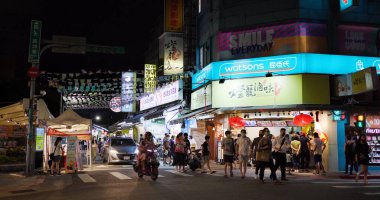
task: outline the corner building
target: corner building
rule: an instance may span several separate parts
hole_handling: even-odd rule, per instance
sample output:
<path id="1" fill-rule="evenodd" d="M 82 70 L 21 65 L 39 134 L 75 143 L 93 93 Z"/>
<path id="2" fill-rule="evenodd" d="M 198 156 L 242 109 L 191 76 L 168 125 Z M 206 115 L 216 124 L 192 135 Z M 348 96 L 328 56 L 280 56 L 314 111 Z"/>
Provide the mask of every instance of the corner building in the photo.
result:
<path id="1" fill-rule="evenodd" d="M 267 126 L 276 137 L 281 128 L 286 128 L 288 132 L 292 131 L 305 133 L 310 136 L 314 132 L 318 132 L 323 141 L 328 145 L 323 155 L 323 163 L 327 171 L 335 172 L 344 170 L 344 145 L 346 135 L 367 134 L 370 143 L 376 144 L 380 139 L 380 111 L 380 96 L 378 90 L 380 67 L 380 1 L 372 0 L 360 0 L 357 5 L 354 1 L 275 0 L 262 1 L 258 0 L 199 0 L 197 25 L 197 72 L 192 77 L 191 112 L 181 117 L 185 119 L 186 128 L 200 144 L 205 134 L 211 135 L 211 157 L 218 162 L 222 159 L 221 141 L 225 130 L 232 130 L 235 138 L 243 127 L 251 139 L 258 136 L 258 131 Z M 374 152 L 371 156 L 371 168 L 380 169 L 380 146 L 374 146 Z M 366 115 L 366 127 L 355 127 L 355 117 L 359 115 Z M 297 120 L 303 114 L 312 117 L 311 123 L 301 124 Z M 355 82 L 357 77 L 363 81 Z"/>

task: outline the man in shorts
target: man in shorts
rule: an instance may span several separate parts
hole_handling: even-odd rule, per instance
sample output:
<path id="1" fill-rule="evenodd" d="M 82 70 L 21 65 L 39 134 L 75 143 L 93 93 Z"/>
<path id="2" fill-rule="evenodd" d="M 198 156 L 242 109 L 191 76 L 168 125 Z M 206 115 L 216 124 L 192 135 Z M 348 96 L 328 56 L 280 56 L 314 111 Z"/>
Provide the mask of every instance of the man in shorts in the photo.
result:
<path id="1" fill-rule="evenodd" d="M 251 141 L 246 135 L 246 130 L 242 129 L 241 132 L 241 136 L 242 137 L 238 138 L 236 146 L 236 153 L 238 157 L 239 163 L 239 167 L 241 174 L 241 178 L 245 178 L 246 171 L 247 169 L 247 165 L 249 158 L 250 151 Z"/>
<path id="2" fill-rule="evenodd" d="M 230 167 L 230 174 L 231 178 L 233 175 L 232 168 L 232 164 L 234 161 L 234 152 L 235 154 L 234 145 L 234 140 L 231 136 L 231 131 L 226 131 L 225 134 L 226 136 L 222 141 L 223 157 L 225 165 L 224 169 L 225 173 L 224 177 L 228 178 L 227 174 L 227 170 L 228 164 Z"/>

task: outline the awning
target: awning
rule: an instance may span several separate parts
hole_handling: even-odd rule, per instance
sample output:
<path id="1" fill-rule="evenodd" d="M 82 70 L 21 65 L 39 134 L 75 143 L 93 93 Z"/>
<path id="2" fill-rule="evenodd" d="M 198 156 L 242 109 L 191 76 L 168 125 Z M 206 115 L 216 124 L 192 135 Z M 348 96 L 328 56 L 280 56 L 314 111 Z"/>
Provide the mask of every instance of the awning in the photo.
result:
<path id="1" fill-rule="evenodd" d="M 179 119 L 185 119 L 193 117 L 197 115 L 200 115 L 209 114 L 217 110 L 216 108 L 211 108 L 211 106 L 207 106 L 209 107 L 206 107 L 206 112 L 204 108 L 203 108 L 199 110 L 194 111 L 186 114 L 180 117 Z"/>

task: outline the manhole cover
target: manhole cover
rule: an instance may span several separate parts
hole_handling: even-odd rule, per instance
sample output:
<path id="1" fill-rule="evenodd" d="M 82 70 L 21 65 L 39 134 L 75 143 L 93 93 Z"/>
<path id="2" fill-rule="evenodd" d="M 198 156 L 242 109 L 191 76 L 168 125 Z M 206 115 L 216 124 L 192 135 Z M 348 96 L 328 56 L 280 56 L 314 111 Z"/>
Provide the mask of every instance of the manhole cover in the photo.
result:
<path id="1" fill-rule="evenodd" d="M 20 193 L 25 193 L 32 192 L 36 191 L 32 189 L 29 189 L 25 190 L 21 190 L 11 191 L 9 192 L 15 194 Z"/>

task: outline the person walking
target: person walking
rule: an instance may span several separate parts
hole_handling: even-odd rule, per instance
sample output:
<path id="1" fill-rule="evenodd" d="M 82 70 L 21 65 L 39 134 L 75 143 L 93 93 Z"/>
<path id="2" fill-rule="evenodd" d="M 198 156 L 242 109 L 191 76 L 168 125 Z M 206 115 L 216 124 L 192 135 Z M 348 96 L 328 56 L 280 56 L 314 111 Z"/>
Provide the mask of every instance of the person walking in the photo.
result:
<path id="1" fill-rule="evenodd" d="M 264 173 L 266 166 L 269 166 L 271 170 L 271 177 L 273 177 L 273 160 L 271 151 L 272 149 L 272 144 L 271 139 L 272 135 L 269 132 L 269 130 L 265 130 L 264 128 L 263 132 L 264 136 L 260 140 L 257 145 L 256 160 L 257 163 L 260 171 L 259 178 L 260 183 L 265 183 L 263 177 L 264 179 Z M 272 163 L 271 161 L 272 159 Z"/>
<path id="2" fill-rule="evenodd" d="M 231 136 L 231 131 L 226 131 L 225 134 L 226 137 L 222 140 L 223 158 L 225 164 L 224 169 L 225 174 L 224 177 L 227 178 L 227 171 L 228 165 L 230 168 L 230 175 L 232 178 L 233 174 L 233 168 L 232 164 L 234 161 L 234 152 L 235 154 L 234 140 Z"/>
<path id="3" fill-rule="evenodd" d="M 366 136 L 364 134 L 360 134 L 359 139 L 357 142 L 355 151 L 356 155 L 356 159 L 359 162 L 361 169 L 360 173 L 357 173 L 355 179 L 356 182 L 358 182 L 359 176 L 361 174 L 365 175 L 364 176 L 364 184 L 367 185 L 368 183 L 367 177 L 368 173 L 369 158 L 369 154 L 371 151 L 371 150 L 366 140 Z"/>
<path id="4" fill-rule="evenodd" d="M 300 150 L 300 167 L 302 172 L 308 172 L 310 159 L 310 141 L 306 135 L 305 133 L 301 133 L 300 140 L 301 145 Z"/>
<path id="5" fill-rule="evenodd" d="M 241 132 L 241 136 L 242 137 L 238 138 L 236 146 L 237 146 L 236 151 L 236 155 L 238 156 L 240 173 L 241 173 L 241 178 L 245 178 L 247 167 L 248 159 L 249 161 L 250 152 L 251 140 L 245 135 L 247 134 L 245 129 L 242 129 Z"/>
<path id="6" fill-rule="evenodd" d="M 286 130 L 285 128 L 281 128 L 280 131 L 280 135 L 276 137 L 275 138 L 273 144 L 273 154 L 275 161 L 274 171 L 275 173 L 280 166 L 281 172 L 281 180 L 284 181 L 288 181 L 288 179 L 286 179 L 286 152 L 289 147 L 290 149 L 290 143 L 288 139 L 286 137 Z M 275 178 L 277 177 L 272 177 Z"/>
<path id="7" fill-rule="evenodd" d="M 202 152 L 203 160 L 202 169 L 202 173 L 206 173 L 205 169 L 204 171 L 204 166 L 207 165 L 210 175 L 211 174 L 215 173 L 215 171 L 211 170 L 210 163 L 209 164 L 210 160 L 210 153 L 209 146 L 210 136 L 208 135 L 205 136 L 205 141 L 202 145 Z"/>
<path id="8" fill-rule="evenodd" d="M 60 166 L 61 156 L 63 151 L 62 144 L 62 138 L 58 136 L 54 144 L 54 149 L 53 154 L 54 152 L 54 159 L 51 168 L 51 176 L 54 176 L 56 170 L 56 174 L 59 176 L 61 175 L 60 170 Z"/>
<path id="9" fill-rule="evenodd" d="M 191 146 L 190 141 L 188 137 L 188 133 L 184 133 L 184 140 L 186 144 L 185 149 L 185 167 L 188 163 L 189 152 L 190 154 L 191 152 L 190 148 Z"/>
<path id="10" fill-rule="evenodd" d="M 355 143 L 350 134 L 346 138 L 345 147 L 344 145 L 345 159 L 345 174 L 348 174 L 348 166 L 350 166 L 350 175 L 352 175 L 353 170 L 354 166 L 355 154 Z"/>
<path id="11" fill-rule="evenodd" d="M 179 133 L 176 138 L 175 151 L 176 167 L 177 171 L 181 172 L 185 172 L 184 165 L 185 167 L 185 154 L 186 142 L 185 144 L 183 133 Z"/>
<path id="12" fill-rule="evenodd" d="M 258 161 L 257 163 L 256 157 L 258 146 L 259 141 L 263 138 L 264 134 L 263 130 L 260 130 L 259 133 L 259 137 L 254 138 L 254 139 L 251 146 L 251 150 L 253 153 L 252 159 L 253 163 L 254 165 L 255 163 L 255 178 L 258 179 L 259 163 Z"/>
<path id="13" fill-rule="evenodd" d="M 299 171 L 299 161 L 300 157 L 301 143 L 299 140 L 298 134 L 297 136 L 296 134 L 291 142 L 292 155 L 293 167 L 293 171 L 298 173 Z"/>
<path id="14" fill-rule="evenodd" d="M 165 133 L 165 136 L 163 140 L 163 160 L 164 166 L 165 164 L 170 165 L 171 161 L 170 144 L 170 137 L 168 133 Z"/>
<path id="15" fill-rule="evenodd" d="M 313 135 L 314 135 L 314 139 L 311 141 L 313 156 L 314 154 L 315 169 L 316 169 L 315 173 L 318 174 L 320 173 L 322 162 L 322 156 L 323 152 L 326 147 L 326 146 L 319 137 L 319 135 L 316 131 Z"/>
<path id="16" fill-rule="evenodd" d="M 175 137 L 176 136 L 172 135 L 169 141 L 170 149 L 169 151 L 171 156 L 172 156 L 172 166 L 175 166 L 176 165 L 175 152 Z"/>
<path id="17" fill-rule="evenodd" d="M 97 150 L 98 146 L 96 138 L 94 137 L 92 141 L 91 142 L 91 151 L 92 159 L 92 163 L 95 163 L 97 155 Z"/>

